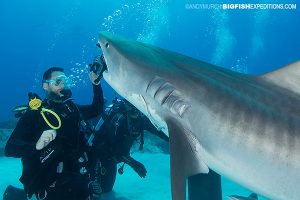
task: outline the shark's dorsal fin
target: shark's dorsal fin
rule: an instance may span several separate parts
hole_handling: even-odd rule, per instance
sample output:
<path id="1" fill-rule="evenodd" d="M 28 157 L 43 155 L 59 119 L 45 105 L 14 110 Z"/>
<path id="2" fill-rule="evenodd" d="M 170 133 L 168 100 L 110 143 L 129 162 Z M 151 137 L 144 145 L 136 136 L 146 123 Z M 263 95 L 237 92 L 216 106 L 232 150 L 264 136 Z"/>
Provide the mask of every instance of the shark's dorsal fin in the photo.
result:
<path id="1" fill-rule="evenodd" d="M 295 93 L 300 94 L 300 61 L 297 61 L 279 69 L 265 74 L 260 76 L 262 78 L 272 83 L 281 87 L 289 90 L 294 92 Z"/>

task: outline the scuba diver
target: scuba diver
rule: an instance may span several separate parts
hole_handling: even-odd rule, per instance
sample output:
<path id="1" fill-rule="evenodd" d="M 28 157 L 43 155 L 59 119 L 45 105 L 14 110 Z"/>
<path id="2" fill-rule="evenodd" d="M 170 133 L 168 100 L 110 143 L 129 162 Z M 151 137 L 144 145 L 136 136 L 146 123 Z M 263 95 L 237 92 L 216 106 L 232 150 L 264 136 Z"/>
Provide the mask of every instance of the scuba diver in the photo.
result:
<path id="1" fill-rule="evenodd" d="M 93 199 L 98 198 L 101 194 L 101 188 L 98 182 L 90 175 L 89 166 L 90 151 L 84 136 L 80 129 L 81 125 L 84 121 L 95 117 L 102 113 L 104 103 L 103 92 L 100 83 L 102 75 L 95 72 L 104 70 L 91 65 L 91 70 L 89 76 L 93 86 L 94 97 L 91 105 L 81 105 L 75 104 L 71 98 L 70 82 L 63 69 L 57 67 L 53 67 L 47 70 L 43 76 L 43 86 L 46 96 L 43 102 L 35 93 L 29 93 L 29 106 L 23 106 L 15 108 L 16 114 L 20 118 L 5 147 L 5 155 L 9 157 L 22 158 L 23 171 L 20 180 L 23 185 L 27 197 L 31 198 L 34 194 L 38 200 L 42 199 L 49 200 L 62 200 L 69 199 L 78 200 Z M 5 193 L 5 198 L 11 195 Z"/>
<path id="2" fill-rule="evenodd" d="M 6 146 L 5 151 L 6 156 L 22 158 L 23 173 L 20 179 L 24 186 L 24 191 L 9 185 L 3 195 L 4 200 L 23 199 L 35 195 L 37 199 L 74 199 L 99 198 L 102 192 L 108 192 L 112 190 L 115 180 L 117 171 L 123 175 L 123 170 L 125 163 L 132 167 L 141 177 L 145 177 L 147 172 L 145 166 L 130 156 L 130 150 L 135 140 L 140 139 L 140 149 L 143 148 L 144 129 L 168 141 L 168 137 L 154 127 L 148 119 L 126 100 L 115 99 L 112 105 L 108 107 L 102 115 L 102 123 L 98 123 L 94 129 L 87 120 L 100 114 L 103 109 L 104 100 L 102 90 L 99 84 L 103 71 L 107 68 L 103 56 L 98 55 L 90 65 L 90 78 L 93 83 L 94 97 L 92 105 L 86 106 L 75 105 L 71 98 L 71 92 L 68 79 L 61 68 L 51 68 L 44 73 L 43 80 L 43 87 L 46 92 L 46 98 L 42 101 L 35 93 L 29 93 L 29 106 L 19 106 L 14 109 L 16 117 L 21 117 Z M 117 163 L 124 164 L 117 170 Z"/>
<path id="3" fill-rule="evenodd" d="M 147 171 L 144 165 L 130 156 L 130 150 L 134 142 L 139 138 L 140 140 L 140 145 L 139 149 L 142 150 L 144 142 L 144 132 L 145 130 L 157 136 L 166 141 L 170 139 L 161 131 L 157 130 L 147 117 L 125 99 L 121 99 L 115 98 L 110 106 L 106 108 L 100 119 L 95 127 L 92 127 L 88 124 L 82 127 L 85 129 L 86 137 L 89 146 L 91 146 L 92 155 L 94 156 L 92 166 L 94 173 L 93 175 L 100 184 L 103 193 L 110 192 L 114 185 L 116 178 L 116 173 L 123 174 L 124 172 L 124 165 L 128 164 L 140 177 L 145 178 Z M 89 67 L 97 67 L 98 63 L 102 63 L 105 65 L 101 69 L 100 74 L 102 74 L 107 68 L 103 55 L 96 57 L 93 65 Z M 123 163 L 121 167 L 117 171 L 117 163 Z M 101 49 L 99 43 L 95 44 Z"/>
<path id="4" fill-rule="evenodd" d="M 144 165 L 130 156 L 130 150 L 135 141 L 140 141 L 139 150 L 143 150 L 144 140 L 144 132 L 145 130 L 157 136 L 166 141 L 168 141 L 168 137 L 162 131 L 158 131 L 151 123 L 149 119 L 136 108 L 126 100 L 115 98 L 112 105 L 107 107 L 102 115 L 102 119 L 100 119 L 101 126 L 97 130 L 97 125 L 94 134 L 90 134 L 90 138 L 93 154 L 96 158 L 97 163 L 95 168 L 98 173 L 97 175 L 103 192 L 105 193 L 111 191 L 114 185 L 116 177 L 116 173 L 123 174 L 125 164 L 129 165 L 140 177 L 145 178 L 147 171 Z M 117 163 L 123 163 L 119 169 L 117 170 Z"/>

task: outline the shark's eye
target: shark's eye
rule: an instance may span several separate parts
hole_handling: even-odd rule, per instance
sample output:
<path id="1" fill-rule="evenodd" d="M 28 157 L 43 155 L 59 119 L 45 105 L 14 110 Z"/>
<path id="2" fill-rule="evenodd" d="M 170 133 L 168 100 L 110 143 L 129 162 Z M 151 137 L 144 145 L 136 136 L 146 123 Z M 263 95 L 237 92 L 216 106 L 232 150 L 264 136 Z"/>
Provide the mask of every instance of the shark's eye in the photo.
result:
<path id="1" fill-rule="evenodd" d="M 106 48 L 109 48 L 109 44 L 108 41 L 105 45 Z"/>

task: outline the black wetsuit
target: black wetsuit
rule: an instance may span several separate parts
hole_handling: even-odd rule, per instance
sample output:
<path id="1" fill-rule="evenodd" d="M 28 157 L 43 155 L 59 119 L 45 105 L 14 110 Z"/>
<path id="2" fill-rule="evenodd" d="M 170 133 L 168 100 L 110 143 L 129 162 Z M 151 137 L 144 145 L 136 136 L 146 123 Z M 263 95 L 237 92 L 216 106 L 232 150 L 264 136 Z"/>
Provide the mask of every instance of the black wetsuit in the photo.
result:
<path id="1" fill-rule="evenodd" d="M 117 163 L 123 162 L 131 166 L 141 177 L 145 177 L 147 172 L 143 164 L 137 161 L 130 156 L 130 150 L 134 142 L 138 137 L 142 137 L 143 131 L 146 130 L 168 142 L 168 137 L 162 132 L 157 130 L 151 123 L 148 118 L 138 111 L 139 113 L 138 117 L 135 118 L 129 117 L 128 112 L 118 108 L 117 109 L 113 109 L 113 111 L 104 116 L 104 122 L 99 131 L 95 135 L 93 142 L 93 148 L 94 154 L 101 163 L 102 173 L 104 170 L 100 179 L 103 192 L 108 192 L 112 190 L 115 181 L 117 168 Z"/>
<path id="2" fill-rule="evenodd" d="M 35 146 L 43 131 L 51 129 L 45 121 L 39 111 L 29 110 L 21 117 L 16 127 L 12 133 L 5 147 L 5 155 L 11 157 L 22 158 L 23 172 L 20 180 L 23 184 L 26 193 L 30 195 L 40 193 L 42 197 L 46 188 L 47 194 L 47 199 L 76 199 L 81 200 L 86 198 L 88 193 L 87 185 L 89 180 L 87 175 L 80 173 L 81 165 L 78 160 L 80 157 L 86 159 L 83 155 L 83 152 L 88 152 L 86 143 L 84 139 L 84 134 L 80 132 L 80 123 L 82 119 L 89 119 L 95 117 L 100 114 L 103 110 L 104 99 L 102 89 L 100 85 L 93 85 L 94 96 L 92 104 L 83 106 L 77 105 L 71 100 L 62 103 L 58 103 L 45 99 L 42 105 L 46 108 L 51 110 L 57 113 L 61 120 L 61 127 L 56 130 L 57 134 L 56 138 L 41 150 L 37 151 Z M 53 115 L 46 112 L 45 115 L 52 125 L 57 126 L 57 120 Z M 58 167 L 62 163 L 63 168 L 58 171 Z"/>
<path id="3" fill-rule="evenodd" d="M 139 113 L 138 117 L 134 118 L 128 116 L 128 112 L 125 112 L 117 109 L 107 116 L 104 117 L 104 122 L 99 131 L 95 135 L 93 143 L 93 147 L 99 151 L 98 158 L 101 159 L 106 159 L 112 156 L 120 160 L 122 156 L 130 155 L 130 149 L 137 138 L 140 137 L 144 130 L 146 130 L 166 141 L 168 141 L 168 137 L 162 132 L 157 130 L 147 117 L 138 111 Z"/>

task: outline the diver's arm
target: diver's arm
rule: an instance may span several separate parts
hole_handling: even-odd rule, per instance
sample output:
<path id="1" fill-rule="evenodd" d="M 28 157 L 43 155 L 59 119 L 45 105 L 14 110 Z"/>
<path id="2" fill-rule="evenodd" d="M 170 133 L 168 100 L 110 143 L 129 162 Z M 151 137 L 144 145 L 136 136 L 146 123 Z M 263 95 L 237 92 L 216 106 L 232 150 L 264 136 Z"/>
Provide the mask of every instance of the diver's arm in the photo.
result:
<path id="1" fill-rule="evenodd" d="M 141 178 L 145 178 L 147 173 L 147 171 L 144 165 L 130 156 L 130 155 L 126 156 L 121 156 L 120 160 L 125 163 L 129 165 L 134 171 L 138 173 L 138 174 Z"/>
<path id="2" fill-rule="evenodd" d="M 104 102 L 103 92 L 102 88 L 100 84 L 98 85 L 93 84 L 93 91 L 94 95 L 93 97 L 93 101 L 91 105 L 78 105 L 78 107 L 84 119 L 90 119 L 99 115 L 103 112 Z"/>
<path id="3" fill-rule="evenodd" d="M 32 117 L 30 117 L 27 113 L 22 117 L 21 117 L 16 127 L 13 131 L 5 146 L 5 155 L 9 157 L 13 157 L 20 158 L 29 156 L 33 155 L 37 153 L 36 147 L 36 141 L 29 141 L 32 137 L 33 132 L 35 131 L 33 125 L 32 121 Z"/>

